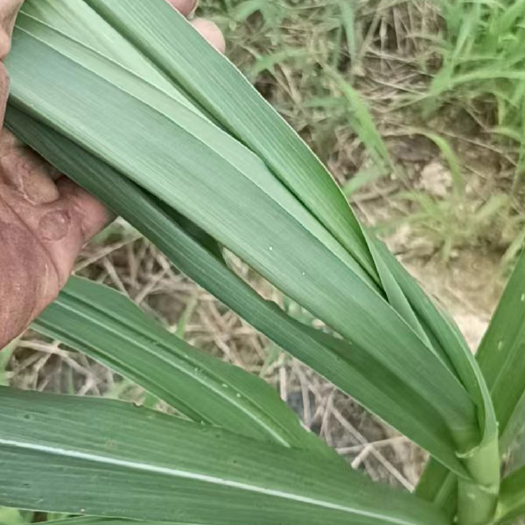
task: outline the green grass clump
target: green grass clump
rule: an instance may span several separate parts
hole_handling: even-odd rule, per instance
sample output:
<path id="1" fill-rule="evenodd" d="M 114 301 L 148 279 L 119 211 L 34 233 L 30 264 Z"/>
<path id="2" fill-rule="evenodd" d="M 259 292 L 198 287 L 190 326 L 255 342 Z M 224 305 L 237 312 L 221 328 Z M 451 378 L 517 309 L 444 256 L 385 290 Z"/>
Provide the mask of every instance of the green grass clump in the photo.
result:
<path id="1" fill-rule="evenodd" d="M 476 0 L 471 2 L 443 0 L 437 1 L 443 20 L 443 30 L 438 42 L 442 65 L 432 82 L 426 96 L 430 107 L 438 107 L 448 101 L 454 100 L 465 107 L 486 132 L 493 132 L 517 144 L 519 151 L 518 173 L 525 167 L 523 162 L 525 121 L 525 0 L 492 1 Z"/>
<path id="2" fill-rule="evenodd" d="M 202 0 L 199 13 L 216 21 L 225 32 L 228 43 L 228 55 L 272 105 L 278 109 L 305 139 L 324 162 L 338 156 L 342 141 L 351 144 L 356 138 L 360 145 L 349 167 L 353 171 L 360 171 L 363 155 L 380 167 L 391 166 L 391 159 L 381 136 L 379 122 L 366 100 L 366 95 L 356 88 L 356 77 L 361 76 L 363 56 L 369 43 L 365 41 L 362 21 L 358 15 L 364 4 L 346 0 L 321 1 L 317 0 L 292 1 L 272 0 L 225 0 L 221 2 Z M 348 135 L 350 129 L 353 136 Z"/>

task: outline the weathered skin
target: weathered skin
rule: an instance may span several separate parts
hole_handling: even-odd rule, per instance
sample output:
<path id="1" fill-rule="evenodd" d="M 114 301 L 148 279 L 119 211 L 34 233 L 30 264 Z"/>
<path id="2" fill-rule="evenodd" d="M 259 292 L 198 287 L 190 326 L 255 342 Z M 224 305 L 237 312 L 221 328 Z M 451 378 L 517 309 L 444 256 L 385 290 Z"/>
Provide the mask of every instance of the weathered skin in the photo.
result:
<path id="1" fill-rule="evenodd" d="M 44 308 L 55 299 L 71 273 L 75 259 L 84 244 L 101 230 L 110 221 L 110 213 L 97 200 L 71 181 L 57 172 L 35 153 L 17 141 L 10 132 L 2 128 L 8 94 L 8 76 L 2 61 L 0 63 L 0 339 L 0 350 L 21 333 Z M 0 0 L 0 61 L 4 59 L 9 52 L 12 33 L 16 15 L 24 0 Z M 224 40 L 218 28 L 208 20 L 196 19 L 192 24 L 219 50 L 224 51 Z M 191 14 L 195 6 L 195 0 L 167 0 L 177 9 L 186 16 Z"/>

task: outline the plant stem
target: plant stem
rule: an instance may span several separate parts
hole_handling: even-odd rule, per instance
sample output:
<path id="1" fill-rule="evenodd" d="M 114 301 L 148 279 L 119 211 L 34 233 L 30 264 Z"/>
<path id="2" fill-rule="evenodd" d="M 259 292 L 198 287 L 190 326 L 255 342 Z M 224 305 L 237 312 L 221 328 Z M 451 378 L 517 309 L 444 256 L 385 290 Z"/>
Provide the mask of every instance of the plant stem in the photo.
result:
<path id="1" fill-rule="evenodd" d="M 466 464 L 475 482 L 459 480 L 458 497 L 458 525 L 487 525 L 492 521 L 495 513 L 498 499 L 500 483 L 500 471 L 499 450 L 497 438 L 481 446 L 464 458 Z"/>

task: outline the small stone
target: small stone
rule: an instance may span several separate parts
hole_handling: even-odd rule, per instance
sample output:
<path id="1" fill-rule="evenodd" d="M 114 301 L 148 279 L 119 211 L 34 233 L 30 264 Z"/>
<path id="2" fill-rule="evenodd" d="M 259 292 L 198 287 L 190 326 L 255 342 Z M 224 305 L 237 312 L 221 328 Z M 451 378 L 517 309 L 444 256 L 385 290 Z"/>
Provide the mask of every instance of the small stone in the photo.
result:
<path id="1" fill-rule="evenodd" d="M 422 171 L 419 186 L 420 189 L 432 196 L 443 198 L 447 196 L 452 185 L 452 175 L 449 169 L 444 166 L 438 161 L 433 161 L 425 166 Z"/>

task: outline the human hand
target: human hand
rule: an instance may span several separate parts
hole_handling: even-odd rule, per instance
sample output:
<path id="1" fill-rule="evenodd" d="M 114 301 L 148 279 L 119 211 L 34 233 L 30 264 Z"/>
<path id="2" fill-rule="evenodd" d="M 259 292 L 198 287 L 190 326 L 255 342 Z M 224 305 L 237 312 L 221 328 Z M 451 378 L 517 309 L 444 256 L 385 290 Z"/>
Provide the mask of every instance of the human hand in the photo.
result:
<path id="1" fill-rule="evenodd" d="M 68 279 L 75 260 L 84 244 L 103 229 L 110 219 L 110 214 L 101 203 L 77 185 L 56 171 L 39 156 L 17 140 L 8 130 L 2 128 L 8 95 L 8 76 L 2 61 L 0 63 L 0 350 L 21 333 L 57 295 Z M 15 19 L 23 0 L 0 0 L 0 60 L 4 59 L 9 51 Z M 205 38 L 220 51 L 224 51 L 224 39 L 218 28 L 208 20 L 196 19 L 192 23 Z M 196 0 L 166 0 L 187 17 L 194 10 Z"/>

